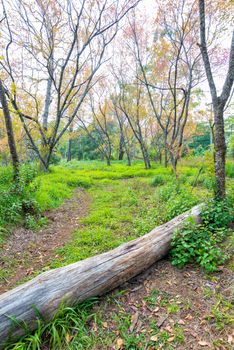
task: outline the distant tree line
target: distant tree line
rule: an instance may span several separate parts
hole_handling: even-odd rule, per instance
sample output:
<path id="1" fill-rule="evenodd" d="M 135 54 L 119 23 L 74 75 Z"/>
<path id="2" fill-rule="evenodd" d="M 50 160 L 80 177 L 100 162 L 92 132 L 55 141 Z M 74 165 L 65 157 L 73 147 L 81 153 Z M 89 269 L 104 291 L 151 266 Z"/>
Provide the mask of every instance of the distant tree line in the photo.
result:
<path id="1" fill-rule="evenodd" d="M 1 0 L 0 32 L 1 36 L 0 57 L 1 72 L 0 85 L 0 151 L 2 161 L 6 163 L 10 154 L 17 182 L 20 161 L 38 160 L 42 170 L 48 171 L 50 165 L 63 157 L 69 161 L 73 159 L 103 159 L 110 166 L 112 159 L 125 160 L 130 166 L 133 159 L 142 159 L 146 169 L 150 169 L 152 159 L 171 166 L 177 174 L 177 164 L 181 157 L 189 152 L 202 153 L 214 143 L 214 158 L 218 197 L 225 197 L 225 173 L 226 145 L 228 143 L 228 154 L 233 155 L 232 122 L 226 130 L 226 140 L 224 114 L 233 95 L 234 67 L 234 34 L 231 39 L 230 51 L 219 43 L 228 36 L 232 27 L 232 11 L 234 6 L 232 2 L 215 1 L 171 0 L 157 1 L 157 8 L 151 18 L 139 9 L 140 0 L 102 0 L 98 1 L 52 0 L 35 1 L 17 0 Z M 209 85 L 212 103 L 212 119 L 201 103 L 207 98 L 198 86 L 206 78 Z M 226 72 L 220 95 L 215 84 L 214 73 L 218 69 Z"/>

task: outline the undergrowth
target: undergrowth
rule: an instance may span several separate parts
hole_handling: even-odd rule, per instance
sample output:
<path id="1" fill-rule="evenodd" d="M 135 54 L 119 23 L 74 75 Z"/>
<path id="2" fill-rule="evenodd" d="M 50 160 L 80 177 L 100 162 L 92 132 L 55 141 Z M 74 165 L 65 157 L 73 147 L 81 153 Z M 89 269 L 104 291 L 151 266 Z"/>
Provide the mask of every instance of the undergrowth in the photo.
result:
<path id="1" fill-rule="evenodd" d="M 172 264 L 181 268 L 186 264 L 196 262 L 207 272 L 213 272 L 217 270 L 219 266 L 223 264 L 231 255 L 227 253 L 225 245 L 225 252 L 222 248 L 222 244 L 231 233 L 228 229 L 228 224 L 234 219 L 233 206 L 233 202 L 228 198 L 225 200 L 210 200 L 207 205 L 205 205 L 200 214 L 202 222 L 200 225 L 193 222 L 189 222 L 181 229 L 174 234 L 171 245 L 172 249 L 171 250 Z"/>
<path id="2" fill-rule="evenodd" d="M 45 322 L 42 315 L 37 311 L 39 317 L 37 321 L 37 330 L 33 333 L 26 324 L 24 327 L 26 334 L 23 338 L 15 343 L 11 339 L 11 343 L 6 343 L 5 350 L 40 350 L 42 345 L 46 349 L 60 350 L 61 349 L 86 349 L 95 343 L 95 333 L 89 331 L 89 323 L 95 319 L 95 314 L 92 314 L 92 308 L 97 301 L 97 299 L 91 299 L 83 303 L 78 304 L 72 307 L 61 307 L 54 316 L 52 320 L 48 323 Z"/>

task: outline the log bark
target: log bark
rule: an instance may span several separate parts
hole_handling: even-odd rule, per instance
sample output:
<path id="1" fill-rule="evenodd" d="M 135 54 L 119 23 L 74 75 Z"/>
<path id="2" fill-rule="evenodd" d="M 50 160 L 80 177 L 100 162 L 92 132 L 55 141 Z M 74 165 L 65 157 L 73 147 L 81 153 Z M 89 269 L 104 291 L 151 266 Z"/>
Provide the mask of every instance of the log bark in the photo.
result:
<path id="1" fill-rule="evenodd" d="M 11 316 L 22 322 L 26 323 L 32 331 L 36 328 L 38 315 L 35 309 L 35 306 L 46 320 L 50 320 L 61 305 L 73 305 L 74 303 L 81 302 L 91 297 L 99 296 L 111 290 L 150 267 L 153 263 L 165 256 L 169 252 L 171 239 L 174 231 L 183 225 L 186 219 L 191 216 L 198 220 L 201 206 L 197 206 L 189 211 L 154 229 L 149 233 L 144 236 L 124 244 L 108 252 L 59 268 L 44 273 L 12 290 L 0 295 L 0 349 L 3 349 L 5 343 L 9 338 L 14 339 L 23 335 L 25 330 L 12 323 Z"/>

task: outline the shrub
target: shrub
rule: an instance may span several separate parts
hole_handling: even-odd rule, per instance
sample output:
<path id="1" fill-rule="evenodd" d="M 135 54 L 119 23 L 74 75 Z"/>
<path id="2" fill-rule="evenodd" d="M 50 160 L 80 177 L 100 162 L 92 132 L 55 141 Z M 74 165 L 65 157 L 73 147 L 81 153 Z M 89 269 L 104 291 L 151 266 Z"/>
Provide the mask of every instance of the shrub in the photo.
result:
<path id="1" fill-rule="evenodd" d="M 225 228 L 234 218 L 233 204 L 231 198 L 228 197 L 224 200 L 217 200 L 213 199 L 208 202 L 206 207 L 202 210 L 201 216 L 203 224 L 204 225 L 212 230 L 216 230 L 218 228 Z"/>
<path id="2" fill-rule="evenodd" d="M 38 204 L 35 199 L 35 192 L 37 188 L 31 184 L 33 180 L 37 175 L 37 170 L 36 166 L 32 165 L 23 165 L 20 169 L 20 181 L 16 184 L 12 183 L 5 187 L 1 186 L 0 207 L 0 225 L 5 226 L 9 224 L 14 225 L 21 222 L 26 222 L 26 216 L 29 214 L 33 216 L 39 215 L 40 210 Z M 3 172 L 3 179 L 8 180 L 12 175 L 11 169 L 7 167 L 8 173 Z"/>
<path id="3" fill-rule="evenodd" d="M 170 253 L 172 258 L 172 264 L 177 266 L 180 268 L 186 264 L 196 262 L 208 272 L 216 271 L 218 266 L 224 262 L 229 256 L 223 252 L 219 244 L 224 241 L 228 234 L 227 225 L 233 218 L 231 203 L 227 200 L 221 201 L 217 201 L 211 200 L 205 208 L 201 211 L 202 224 L 197 225 L 193 222 L 190 222 L 185 225 L 183 229 L 179 230 L 174 234 L 171 245 L 172 248 Z"/>
<path id="4" fill-rule="evenodd" d="M 160 188 L 156 200 L 162 203 L 166 203 L 166 207 L 165 220 L 167 221 L 180 214 L 188 210 L 193 206 L 198 203 L 198 199 L 191 192 L 191 187 L 183 185 L 183 187 L 179 181 L 174 181 Z"/>
<path id="5" fill-rule="evenodd" d="M 190 191 L 182 190 L 184 191 L 181 191 L 176 195 L 172 197 L 168 203 L 167 208 L 167 219 L 170 220 L 180 214 L 184 212 L 185 212 L 198 203 L 198 200 L 194 197 Z"/>
<path id="6" fill-rule="evenodd" d="M 166 183 L 168 179 L 169 178 L 164 177 L 166 176 L 160 175 L 156 175 L 153 179 L 151 183 L 153 187 L 154 186 L 160 186 Z"/>
<path id="7" fill-rule="evenodd" d="M 30 213 L 31 215 L 35 215 L 39 213 L 39 208 L 34 198 L 33 199 L 33 194 L 24 189 L 17 193 L 14 192 L 14 188 L 10 188 L 10 190 L 2 192 L 0 200 L 0 225 L 5 226 L 3 225 L 10 224 L 16 224 L 23 220 L 24 220 L 26 214 Z"/>

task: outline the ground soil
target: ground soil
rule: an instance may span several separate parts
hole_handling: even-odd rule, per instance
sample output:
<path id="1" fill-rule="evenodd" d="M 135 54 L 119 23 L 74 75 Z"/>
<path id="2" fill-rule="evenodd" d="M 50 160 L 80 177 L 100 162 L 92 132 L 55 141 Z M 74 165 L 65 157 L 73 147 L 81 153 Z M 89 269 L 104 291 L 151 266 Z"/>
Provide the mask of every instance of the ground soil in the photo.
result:
<path id="1" fill-rule="evenodd" d="M 233 274 L 231 270 L 225 267 L 220 268 L 218 272 L 209 276 L 202 272 L 201 269 L 193 265 L 187 266 L 181 270 L 172 266 L 170 261 L 165 259 L 156 263 L 149 269 L 108 295 L 108 298 L 104 297 L 101 302 L 96 308 L 96 312 L 100 312 L 105 315 L 104 322 L 104 326 L 109 328 L 109 332 L 116 334 L 116 340 L 112 347 L 106 347 L 102 350 L 108 350 L 125 349 L 124 339 L 122 347 L 117 346 L 120 342 L 121 336 L 118 326 L 113 320 L 113 315 L 131 315 L 131 325 L 127 333 L 135 333 L 134 336 L 137 337 L 143 332 L 146 336 L 147 340 L 143 346 L 139 345 L 130 349 L 145 349 L 149 350 L 166 349 L 188 350 L 189 349 L 215 349 L 223 350 L 232 349 L 234 345 L 233 316 L 233 309 L 228 305 L 232 303 L 233 299 L 233 290 L 232 286 L 233 278 Z M 153 329 L 149 330 L 151 321 L 154 321 L 160 329 L 159 337 L 160 339 L 160 333 L 166 331 L 170 339 L 165 343 L 155 343 L 151 341 Z M 182 329 L 184 336 L 184 341 L 180 342 L 174 342 L 176 336 L 174 326 L 178 326 Z M 150 297 L 155 290 L 159 290 L 159 295 L 155 304 L 151 306 L 147 301 L 147 297 Z M 169 311 L 172 304 L 178 305 L 178 309 L 174 313 Z M 163 296 L 167 296 L 168 303 L 162 304 Z M 117 296 L 121 290 L 126 290 L 121 297 Z M 98 344 L 96 349 L 102 349 Z M 112 299 L 112 302 L 106 301 Z"/>
<path id="2" fill-rule="evenodd" d="M 33 275 L 49 264 L 49 262 L 56 258 L 56 249 L 62 247 L 71 239 L 71 235 L 73 231 L 81 226 L 79 220 L 88 214 L 90 198 L 86 191 L 82 189 L 77 189 L 74 193 L 73 197 L 65 201 L 59 208 L 48 211 L 44 215 L 48 220 L 48 225 L 40 230 L 35 232 L 31 230 L 21 227 L 15 229 L 8 239 L 1 252 L 0 263 L 1 268 L 11 270 L 10 276 L 0 282 L 0 294 L 12 288 L 19 282 L 24 280 L 28 277 Z"/>

